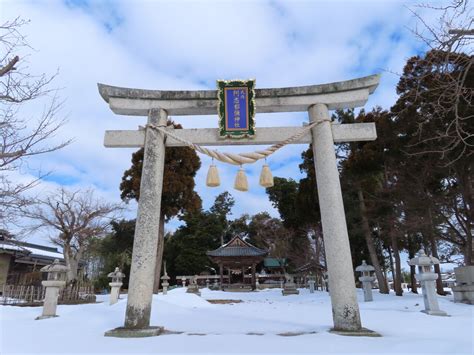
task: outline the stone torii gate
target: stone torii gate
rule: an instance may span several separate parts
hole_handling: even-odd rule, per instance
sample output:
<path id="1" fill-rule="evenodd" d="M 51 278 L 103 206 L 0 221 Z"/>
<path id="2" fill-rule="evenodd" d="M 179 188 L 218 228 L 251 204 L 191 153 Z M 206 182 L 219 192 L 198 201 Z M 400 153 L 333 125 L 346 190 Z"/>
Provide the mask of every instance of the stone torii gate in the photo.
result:
<path id="1" fill-rule="evenodd" d="M 297 87 L 262 89 L 255 89 L 256 113 L 308 111 L 310 121 L 319 123 L 295 144 L 312 143 L 315 160 L 316 176 L 328 270 L 334 327 L 332 331 L 340 334 L 357 335 L 370 335 L 374 333 L 362 327 L 356 293 L 346 221 L 334 146 L 336 142 L 367 141 L 376 139 L 375 123 L 339 124 L 331 122 L 329 110 L 359 107 L 364 105 L 379 83 L 379 74 L 361 78 L 327 84 Z M 185 145 L 153 128 L 135 130 L 105 131 L 105 147 L 144 147 L 145 149 L 132 259 L 127 306 L 124 326 L 107 332 L 107 336 L 148 336 L 161 334 L 163 327 L 150 327 L 150 318 L 161 203 L 165 148 Z M 148 90 L 124 88 L 98 84 L 100 94 L 114 113 L 122 115 L 147 116 L 149 125 L 165 127 L 169 115 L 204 115 L 217 114 L 217 90 L 177 91 Z M 302 127 L 280 127 L 270 128 L 258 127 L 256 137 L 236 140 L 221 140 L 217 128 L 172 130 L 175 135 L 193 143 L 205 146 L 248 145 L 275 144 L 300 131 Z"/>

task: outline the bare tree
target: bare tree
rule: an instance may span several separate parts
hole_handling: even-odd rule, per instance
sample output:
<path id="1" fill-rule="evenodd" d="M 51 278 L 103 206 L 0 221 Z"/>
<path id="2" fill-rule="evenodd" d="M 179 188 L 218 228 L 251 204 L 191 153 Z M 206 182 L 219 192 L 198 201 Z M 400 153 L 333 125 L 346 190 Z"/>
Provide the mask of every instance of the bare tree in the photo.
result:
<path id="1" fill-rule="evenodd" d="M 474 92 L 472 81 L 472 74 L 474 70 L 474 32 L 473 28 L 474 18 L 474 11 L 467 0 L 450 0 L 438 6 L 426 4 L 421 4 L 410 10 L 419 21 L 421 25 L 413 30 L 413 33 L 431 49 L 431 54 L 424 59 L 429 62 L 427 67 L 431 69 L 424 74 L 427 78 L 426 83 L 429 79 L 431 90 L 430 109 L 424 111 L 432 113 L 425 116 L 425 121 L 419 123 L 420 147 L 424 148 L 422 153 L 440 153 L 444 162 L 448 165 L 464 157 L 469 158 L 474 154 L 474 134 L 472 122 L 474 118 Z M 420 9 L 439 12 L 437 24 L 429 24 L 420 13 Z M 434 134 L 425 128 L 428 123 L 434 120 L 439 120 L 444 122 L 442 129 L 437 130 Z M 416 94 L 421 96 L 426 89 L 421 83 Z"/>
<path id="2" fill-rule="evenodd" d="M 12 212 L 15 208 L 22 207 L 29 202 L 22 197 L 22 193 L 36 184 L 39 179 L 22 183 L 14 182 L 8 176 L 9 172 L 18 170 L 22 162 L 28 157 L 57 150 L 70 143 L 70 140 L 48 145 L 49 140 L 55 135 L 60 127 L 64 124 L 64 120 L 57 118 L 61 103 L 49 87 L 49 85 L 55 76 L 39 75 L 33 75 L 29 73 L 25 57 L 21 59 L 18 53 L 31 50 L 25 38 L 20 32 L 20 28 L 29 22 L 18 18 L 12 21 L 8 21 L 0 25 L 0 223 L 6 224 L 14 214 Z M 34 119 L 25 116 L 23 109 L 34 100 L 42 97 L 46 98 L 46 103 L 40 115 Z"/>
<path id="3" fill-rule="evenodd" d="M 25 216 L 34 220 L 32 229 L 47 228 L 54 231 L 55 236 L 50 238 L 52 242 L 63 248 L 64 258 L 69 269 L 68 276 L 68 282 L 77 279 L 77 273 L 80 260 L 93 237 L 99 237 L 104 235 L 108 230 L 110 223 L 122 209 L 120 205 L 105 202 L 95 198 L 92 190 L 83 191 L 79 190 L 71 192 L 61 187 L 55 192 L 24 210 Z"/>

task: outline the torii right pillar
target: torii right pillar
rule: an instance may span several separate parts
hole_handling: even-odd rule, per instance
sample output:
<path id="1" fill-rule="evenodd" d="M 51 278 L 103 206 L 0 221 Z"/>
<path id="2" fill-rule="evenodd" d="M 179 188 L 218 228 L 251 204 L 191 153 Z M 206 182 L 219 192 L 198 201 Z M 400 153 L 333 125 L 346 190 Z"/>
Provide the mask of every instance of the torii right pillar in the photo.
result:
<path id="1" fill-rule="evenodd" d="M 361 322 L 359 308 L 357 301 L 351 254 L 338 169 L 331 126 L 331 120 L 327 106 L 323 104 L 316 104 L 309 107 L 309 117 L 311 122 L 320 122 L 312 130 L 312 141 L 318 194 L 320 207 L 325 250 L 328 269 L 329 284 L 334 326 L 331 331 L 338 334 L 345 335 L 379 336 L 379 334 L 362 327 Z"/>

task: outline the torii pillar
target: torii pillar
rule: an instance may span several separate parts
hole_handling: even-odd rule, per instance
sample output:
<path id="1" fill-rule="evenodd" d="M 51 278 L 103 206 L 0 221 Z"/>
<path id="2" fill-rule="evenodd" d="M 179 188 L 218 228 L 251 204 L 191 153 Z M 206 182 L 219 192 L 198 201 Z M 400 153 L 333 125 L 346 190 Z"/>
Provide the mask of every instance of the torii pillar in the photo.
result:
<path id="1" fill-rule="evenodd" d="M 320 122 L 312 130 L 312 144 L 314 159 L 318 194 L 324 240 L 325 253 L 327 262 L 334 326 L 333 331 L 362 331 L 361 322 L 355 287 L 347 287 L 355 284 L 348 234 L 336 157 L 329 113 L 327 106 L 323 104 L 315 104 L 309 108 L 309 117 L 311 122 Z"/>
<path id="2" fill-rule="evenodd" d="M 296 87 L 255 90 L 256 112 L 309 112 L 310 121 L 321 122 L 294 144 L 313 143 L 316 174 L 327 260 L 334 327 L 331 331 L 343 335 L 356 335 L 379 336 L 375 333 L 362 327 L 356 293 L 347 228 L 334 146 L 337 142 L 368 141 L 376 139 L 375 123 L 335 124 L 330 122 L 329 110 L 359 107 L 364 105 L 379 83 L 379 75 L 326 84 Z M 106 333 L 111 336 L 141 337 L 160 334 L 162 327 L 150 327 L 150 319 L 159 219 L 165 146 L 172 147 L 185 145 L 171 137 L 166 138 L 151 127 L 134 131 L 106 131 L 104 143 L 106 147 L 145 147 L 140 197 L 134 243 L 125 326 Z M 124 115 L 149 116 L 148 123 L 165 126 L 167 115 L 208 115 L 217 113 L 217 90 L 189 91 L 165 91 L 122 88 L 99 84 L 100 94 L 115 113 Z M 220 140 L 217 128 L 173 130 L 174 134 L 187 141 L 206 146 L 275 144 L 284 140 L 300 131 L 301 127 L 279 127 L 269 128 L 261 127 L 255 138 L 235 140 Z"/>
<path id="3" fill-rule="evenodd" d="M 140 193 L 134 238 L 132 259 L 128 292 L 126 314 L 124 327 L 117 328 L 106 332 L 104 336 L 123 337 L 138 337 L 153 336 L 161 334 L 165 328 L 150 326 L 150 320 L 155 272 L 156 257 L 158 242 L 164 167 L 165 149 L 165 138 L 163 134 L 153 129 L 147 129 L 145 139 L 145 147 L 140 189 Z M 165 110 L 153 109 L 149 111 L 148 123 L 159 126 L 166 126 L 167 120 L 167 114 Z"/>

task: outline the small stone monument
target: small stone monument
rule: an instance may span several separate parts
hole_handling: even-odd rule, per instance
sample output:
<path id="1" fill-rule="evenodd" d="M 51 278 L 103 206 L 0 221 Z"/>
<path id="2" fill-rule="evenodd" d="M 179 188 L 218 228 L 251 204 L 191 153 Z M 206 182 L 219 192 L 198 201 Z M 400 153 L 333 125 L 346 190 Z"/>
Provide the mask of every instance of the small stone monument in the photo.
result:
<path id="1" fill-rule="evenodd" d="M 36 320 L 44 319 L 53 317 L 57 317 L 56 312 L 59 290 L 66 285 L 66 273 L 70 270 L 65 265 L 60 264 L 58 259 L 55 259 L 53 263 L 42 268 L 39 270 L 42 272 L 48 273 L 47 280 L 42 281 L 42 285 L 46 288 L 42 315 L 36 318 Z"/>
<path id="2" fill-rule="evenodd" d="M 369 302 L 373 301 L 372 288 L 372 283 L 375 279 L 375 277 L 371 274 L 375 269 L 372 265 L 368 265 L 365 260 L 363 260 L 361 265 L 357 266 L 355 270 L 356 271 L 361 273 L 363 275 L 359 277 L 359 279 L 362 283 L 363 288 L 364 292 L 364 300 L 365 302 Z"/>
<path id="3" fill-rule="evenodd" d="M 257 273 L 255 274 L 256 280 L 255 284 L 256 288 L 256 289 L 260 289 L 259 276 L 259 274 Z"/>
<path id="4" fill-rule="evenodd" d="M 208 288 L 210 288 L 210 280 L 208 279 L 206 279 L 206 288 L 210 289 Z"/>
<path id="5" fill-rule="evenodd" d="M 282 292 L 283 296 L 290 295 L 297 295 L 299 294 L 299 290 L 296 289 L 296 285 L 293 281 L 293 277 L 288 274 L 285 274 L 285 277 L 286 281 L 283 288 Z"/>
<path id="6" fill-rule="evenodd" d="M 186 293 L 191 293 L 195 294 L 199 296 L 201 295 L 197 282 L 197 275 L 195 275 L 191 280 L 191 281 L 187 289 Z"/>
<path id="7" fill-rule="evenodd" d="M 454 272 L 456 277 L 456 285 L 451 287 L 454 295 L 454 302 L 460 302 L 469 304 L 474 305 L 474 265 L 469 266 L 465 266 L 454 268 Z"/>
<path id="8" fill-rule="evenodd" d="M 186 287 L 186 278 L 184 275 L 181 279 L 182 283 L 182 287 Z"/>
<path id="9" fill-rule="evenodd" d="M 440 316 L 447 316 L 447 313 L 439 309 L 439 306 L 435 289 L 435 281 L 439 275 L 431 271 L 431 266 L 439 263 L 439 259 L 425 255 L 425 250 L 420 250 L 417 257 L 410 260 L 408 264 L 418 266 L 418 274 L 415 275 L 416 279 L 420 282 L 425 306 L 425 310 L 421 310 L 426 314 Z"/>
<path id="10" fill-rule="evenodd" d="M 167 291 L 169 284 L 168 280 L 171 278 L 167 275 L 166 264 L 166 262 L 164 262 L 164 274 L 161 278 L 162 281 L 163 295 L 167 295 Z"/>
<path id="11" fill-rule="evenodd" d="M 117 303 L 119 298 L 121 285 L 122 286 L 123 285 L 122 280 L 125 276 L 126 275 L 121 272 L 120 268 L 116 267 L 114 271 L 108 274 L 108 277 L 111 278 L 111 282 L 109 284 L 111 288 L 110 299 L 109 304 L 111 305 Z"/>
<path id="12" fill-rule="evenodd" d="M 217 278 L 214 278 L 214 282 L 213 287 L 214 290 L 218 290 L 219 289 L 219 285 L 218 280 Z"/>
<path id="13" fill-rule="evenodd" d="M 314 293 L 315 289 L 315 278 L 311 271 L 308 277 L 308 282 L 310 293 Z"/>
<path id="14" fill-rule="evenodd" d="M 327 272 L 324 272 L 322 278 L 322 282 L 323 286 L 327 292 L 331 292 L 329 290 L 329 276 Z"/>

